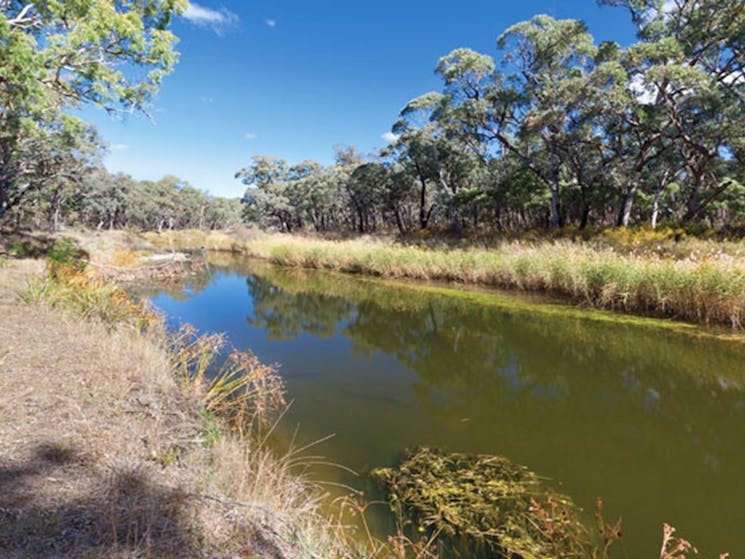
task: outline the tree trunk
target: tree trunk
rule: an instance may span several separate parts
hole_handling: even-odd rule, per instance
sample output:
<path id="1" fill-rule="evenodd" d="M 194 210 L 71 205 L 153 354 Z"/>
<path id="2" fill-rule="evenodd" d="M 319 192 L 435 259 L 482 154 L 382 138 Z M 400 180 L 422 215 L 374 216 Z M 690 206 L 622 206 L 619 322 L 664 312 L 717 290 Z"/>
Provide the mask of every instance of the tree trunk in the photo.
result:
<path id="1" fill-rule="evenodd" d="M 683 218 L 683 222 L 688 222 L 699 216 L 699 215 L 705 208 L 735 182 L 731 180 L 726 180 L 719 185 L 716 189 L 703 200 L 701 202 L 688 204 L 688 210 Z"/>
<path id="2" fill-rule="evenodd" d="M 657 228 L 657 224 L 659 212 L 659 204 L 662 194 L 667 186 L 671 173 L 669 169 L 664 171 L 663 177 L 655 193 L 653 203 L 653 207 L 651 219 L 651 226 L 653 230 Z"/>
<path id="3" fill-rule="evenodd" d="M 49 228 L 50 232 L 55 233 L 59 230 L 59 225 L 62 201 L 62 188 L 58 186 L 54 191 L 51 202 L 49 221 Z"/>
<path id="4" fill-rule="evenodd" d="M 554 143 L 551 144 L 551 170 L 549 178 L 549 188 L 551 192 L 551 223 L 553 229 L 558 229 L 564 226 L 560 198 L 560 159 L 558 151 L 558 146 Z"/>
<path id="5" fill-rule="evenodd" d="M 661 189 L 656 192 L 654 197 L 652 214 L 651 219 L 651 226 L 654 231 L 657 226 L 658 217 L 659 211 L 659 202 L 661 197 L 662 189 Z"/>
<path id="6" fill-rule="evenodd" d="M 638 189 L 638 183 L 634 183 L 629 187 L 628 187 L 624 193 L 617 219 L 617 226 L 622 227 L 628 227 L 630 221 L 630 217 L 633 205 L 635 194 Z"/>
<path id="7" fill-rule="evenodd" d="M 563 225 L 563 219 L 561 211 L 559 187 L 557 182 L 550 186 L 551 196 L 551 224 L 553 229 L 560 229 Z"/>
<path id="8" fill-rule="evenodd" d="M 419 216 L 420 228 L 423 229 L 427 228 L 428 220 L 427 215 L 425 211 L 426 201 L 426 181 L 420 178 L 421 184 L 420 194 L 419 211 Z"/>

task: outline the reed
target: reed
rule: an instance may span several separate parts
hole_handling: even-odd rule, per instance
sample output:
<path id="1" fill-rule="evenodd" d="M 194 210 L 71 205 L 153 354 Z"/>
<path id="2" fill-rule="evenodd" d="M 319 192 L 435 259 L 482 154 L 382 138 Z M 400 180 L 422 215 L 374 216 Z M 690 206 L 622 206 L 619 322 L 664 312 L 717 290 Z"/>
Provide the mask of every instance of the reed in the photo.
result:
<path id="1" fill-rule="evenodd" d="M 262 364 L 252 352 L 232 350 L 220 365 L 219 362 L 226 341 L 220 334 L 207 334 L 199 335 L 191 325 L 185 325 L 169 337 L 169 350 L 173 371 L 184 392 L 197 398 L 202 408 L 222 421 L 231 429 L 235 429 L 244 437 L 253 427 L 260 428 L 269 424 L 286 405 L 284 383 L 276 368 Z"/>
<path id="2" fill-rule="evenodd" d="M 719 252 L 695 254 L 679 259 L 644 253 L 625 252 L 609 247 L 604 248 L 563 240 L 537 243 L 515 242 L 505 243 L 494 248 L 460 248 L 411 246 L 370 239 L 339 241 L 280 236 L 268 236 L 245 243 L 245 253 L 279 265 L 332 270 L 383 277 L 454 281 L 557 295 L 590 307 L 630 313 L 670 318 L 703 324 L 726 326 L 738 330 L 745 326 L 745 257 Z"/>

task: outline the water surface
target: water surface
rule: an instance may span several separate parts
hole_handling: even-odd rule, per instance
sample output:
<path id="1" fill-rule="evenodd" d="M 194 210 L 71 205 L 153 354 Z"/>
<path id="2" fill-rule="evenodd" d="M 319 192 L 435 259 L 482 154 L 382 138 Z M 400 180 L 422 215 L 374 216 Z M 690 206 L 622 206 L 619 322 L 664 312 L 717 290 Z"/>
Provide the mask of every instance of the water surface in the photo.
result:
<path id="1" fill-rule="evenodd" d="M 602 496 L 609 517 L 623 516 L 624 538 L 616 557 L 657 557 L 662 523 L 670 522 L 709 558 L 727 550 L 735 557 L 745 555 L 745 392 L 745 343 L 665 327 L 652 321 L 618 320 L 605 313 L 568 312 L 513 295 L 426 289 L 332 273 L 282 269 L 257 262 L 221 259 L 184 289 L 149 292 L 151 299 L 174 322 L 190 322 L 201 330 L 225 332 L 234 347 L 253 350 L 263 362 L 280 364 L 293 405 L 282 426 L 285 436 L 298 432 L 298 444 L 335 434 L 312 452 L 363 473 L 374 467 L 393 465 L 405 448 L 425 444 L 459 451 L 501 454 L 536 471 L 588 510 Z M 333 469 L 319 467 L 312 473 L 320 478 L 365 486 L 364 478 L 354 479 Z"/>

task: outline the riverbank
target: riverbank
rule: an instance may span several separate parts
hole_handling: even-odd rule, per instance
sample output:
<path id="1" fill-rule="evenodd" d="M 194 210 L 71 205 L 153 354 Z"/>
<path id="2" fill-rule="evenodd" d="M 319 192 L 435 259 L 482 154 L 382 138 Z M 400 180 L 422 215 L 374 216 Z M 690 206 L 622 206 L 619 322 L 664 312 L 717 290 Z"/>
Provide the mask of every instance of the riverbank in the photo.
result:
<path id="1" fill-rule="evenodd" d="M 352 549 L 352 534 L 339 518 L 331 520 L 322 505 L 324 491 L 296 474 L 297 456 L 278 458 L 261 445 L 229 428 L 194 379 L 184 383 L 184 370 L 201 351 L 182 353 L 153 329 L 149 335 L 139 325 L 148 318 L 135 313 L 135 321 L 128 323 L 129 313 L 90 311 L 99 307 L 89 291 L 101 288 L 104 300 L 117 307 L 118 289 L 108 280 L 74 278 L 69 286 L 58 269 L 59 286 L 39 278 L 44 266 L 29 260 L 5 260 L 0 271 L 1 332 L 9 332 L 7 347 L 0 345 L 0 407 L 9 411 L 7 424 L 0 427 L 2 484 L 9 489 L 0 502 L 0 514 L 12 521 L 0 536 L 0 551 L 7 551 L 9 557 L 309 557 L 406 557 L 406 544 L 418 555 L 411 540 L 391 539 L 391 546 L 369 539 L 371 547 L 359 554 Z M 95 263 L 116 259 L 134 266 L 155 251 L 152 243 L 135 251 L 119 244 L 134 240 L 125 232 L 86 238 Z M 307 272 L 286 268 L 280 271 L 289 289 L 308 289 Z M 707 371 L 727 369 L 714 361 L 702 368 Z M 367 505 L 352 503 L 346 510 L 361 513 Z M 450 378 L 460 365 L 445 367 L 443 378 Z M 351 290 L 370 283 L 347 279 Z M 403 301 L 390 300 L 400 316 Z M 370 292 L 370 301 L 381 301 L 380 293 Z M 534 321 L 536 326 L 552 329 L 551 324 Z M 457 317 L 442 324 L 464 324 Z M 621 339 L 619 353 L 629 357 Z M 326 292 L 340 287 L 335 280 Z M 666 355 L 658 346 L 650 352 Z M 661 375 L 678 383 L 676 375 Z M 59 258 L 59 245 L 51 250 Z"/>
<path id="2" fill-rule="evenodd" d="M 33 260 L 1 260 L 0 267 L 0 408 L 4 411 L 0 429 L 0 555 L 10 558 L 259 557 L 353 557 L 352 550 L 321 506 L 325 491 L 303 478 L 296 466 L 303 460 L 295 455 L 277 457 L 254 438 L 230 428 L 207 388 L 186 380 L 181 363 L 206 355 L 191 346 L 173 346 L 156 327 L 147 332 L 139 327 L 141 316 L 132 321 L 117 313 L 84 313 L 70 292 L 52 299 L 32 287 L 44 282 L 44 263 Z M 256 361 L 241 361 L 244 371 L 271 374 Z M 80 281 L 65 289 L 90 290 L 101 286 Z"/>
<path id="3" fill-rule="evenodd" d="M 388 239 L 367 238 L 340 240 L 252 232 L 234 235 L 224 232 L 173 231 L 130 235 L 130 242 L 174 250 L 197 249 L 238 252 L 284 266 L 325 269 L 383 277 L 440 280 L 550 294 L 587 307 L 684 321 L 741 330 L 745 325 L 745 243 L 659 237 L 616 233 L 588 241 L 575 241 L 566 239 L 500 242 L 486 247 L 471 243 L 455 244 L 424 242 L 407 244 Z"/>

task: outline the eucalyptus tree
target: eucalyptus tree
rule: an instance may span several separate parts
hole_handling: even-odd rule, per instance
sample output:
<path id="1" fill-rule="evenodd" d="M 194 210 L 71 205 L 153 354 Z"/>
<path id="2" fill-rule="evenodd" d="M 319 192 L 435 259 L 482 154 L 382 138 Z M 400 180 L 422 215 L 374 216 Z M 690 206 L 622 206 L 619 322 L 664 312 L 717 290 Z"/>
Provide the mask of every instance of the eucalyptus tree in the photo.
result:
<path id="1" fill-rule="evenodd" d="M 566 167 L 562 153 L 570 144 L 569 128 L 585 91 L 587 76 L 592 70 L 597 48 L 582 22 L 571 20 L 558 20 L 545 15 L 540 15 L 511 27 L 498 38 L 498 46 L 504 53 L 504 62 L 510 72 L 509 76 L 499 72 L 492 57 L 467 49 L 457 49 L 441 59 L 435 71 L 444 79 L 444 92 L 432 115 L 451 137 L 470 147 L 474 155 L 485 161 L 491 156 L 516 158 L 544 184 L 550 193 L 551 223 L 554 228 L 563 225 L 560 190 Z M 426 99 L 435 100 L 435 94 L 431 93 L 413 103 L 422 104 Z"/>
<path id="2" fill-rule="evenodd" d="M 50 231 L 55 232 L 60 228 L 63 208 L 67 200 L 90 170 L 100 165 L 101 141 L 96 130 L 82 121 L 62 115 L 57 126 L 47 129 L 47 135 L 39 142 L 39 148 L 32 156 L 34 170 L 35 189 L 43 193 L 48 201 L 48 226 Z"/>
<path id="3" fill-rule="evenodd" d="M 240 199 L 236 198 L 214 197 L 208 200 L 203 227 L 211 230 L 218 229 L 227 229 L 235 226 L 241 223 L 241 213 L 242 205 Z"/>
<path id="4" fill-rule="evenodd" d="M 498 38 L 498 45 L 505 53 L 505 62 L 514 68 L 507 82 L 507 96 L 513 100 L 513 105 L 508 114 L 517 119 L 515 130 L 519 143 L 512 149 L 548 188 L 551 198 L 551 223 L 554 228 L 564 225 L 560 191 L 563 180 L 567 179 L 566 155 L 574 145 L 573 128 L 575 121 L 583 118 L 581 107 L 587 93 L 588 75 L 593 71 L 597 48 L 584 23 L 574 20 L 557 20 L 545 15 L 539 15 L 526 22 L 518 23 L 507 30 Z"/>
<path id="5" fill-rule="evenodd" d="M 745 7 L 742 3 L 725 0 L 674 0 L 666 2 L 651 0 L 604 0 L 603 3 L 625 7 L 637 26 L 640 42 L 630 47 L 625 56 L 632 86 L 636 88 L 636 106 L 643 109 L 643 119 L 628 120 L 637 137 L 636 160 L 634 183 L 642 182 L 644 169 L 668 150 L 675 154 L 663 156 L 682 162 L 677 179 L 683 189 L 684 209 L 680 217 L 685 221 L 700 217 L 708 206 L 736 182 L 726 174 L 731 169 L 726 160 L 740 157 L 745 118 Z M 622 209 L 618 224 L 628 224 L 628 213 Z"/>
<path id="6" fill-rule="evenodd" d="M 265 156 L 253 156 L 251 165 L 238 171 L 235 176 L 240 179 L 248 187 L 243 197 L 244 207 L 244 216 L 247 221 L 258 223 L 265 226 L 279 226 L 281 230 L 289 231 L 293 229 L 294 221 L 293 217 L 294 209 L 291 205 L 286 192 L 288 185 L 290 165 L 284 159 Z"/>
<path id="7" fill-rule="evenodd" d="M 61 121 L 60 113 L 88 102 L 111 110 L 143 110 L 166 74 L 172 70 L 176 62 L 175 37 L 167 28 L 173 15 L 186 8 L 186 0 L 44 0 L 31 2 L 0 0 L 0 219 L 24 198 L 19 192 L 27 188 L 29 169 L 28 154 L 25 145 L 44 140 Z"/>
<path id="8" fill-rule="evenodd" d="M 400 232 L 404 233 L 405 229 L 401 216 L 400 207 L 395 196 L 389 196 L 395 193 L 396 189 L 391 183 L 391 174 L 389 169 L 381 162 L 372 161 L 359 164 L 352 172 L 348 180 L 348 187 L 357 212 L 359 232 L 374 232 L 377 226 L 375 216 L 379 210 L 382 221 L 387 211 L 392 212 Z"/>

